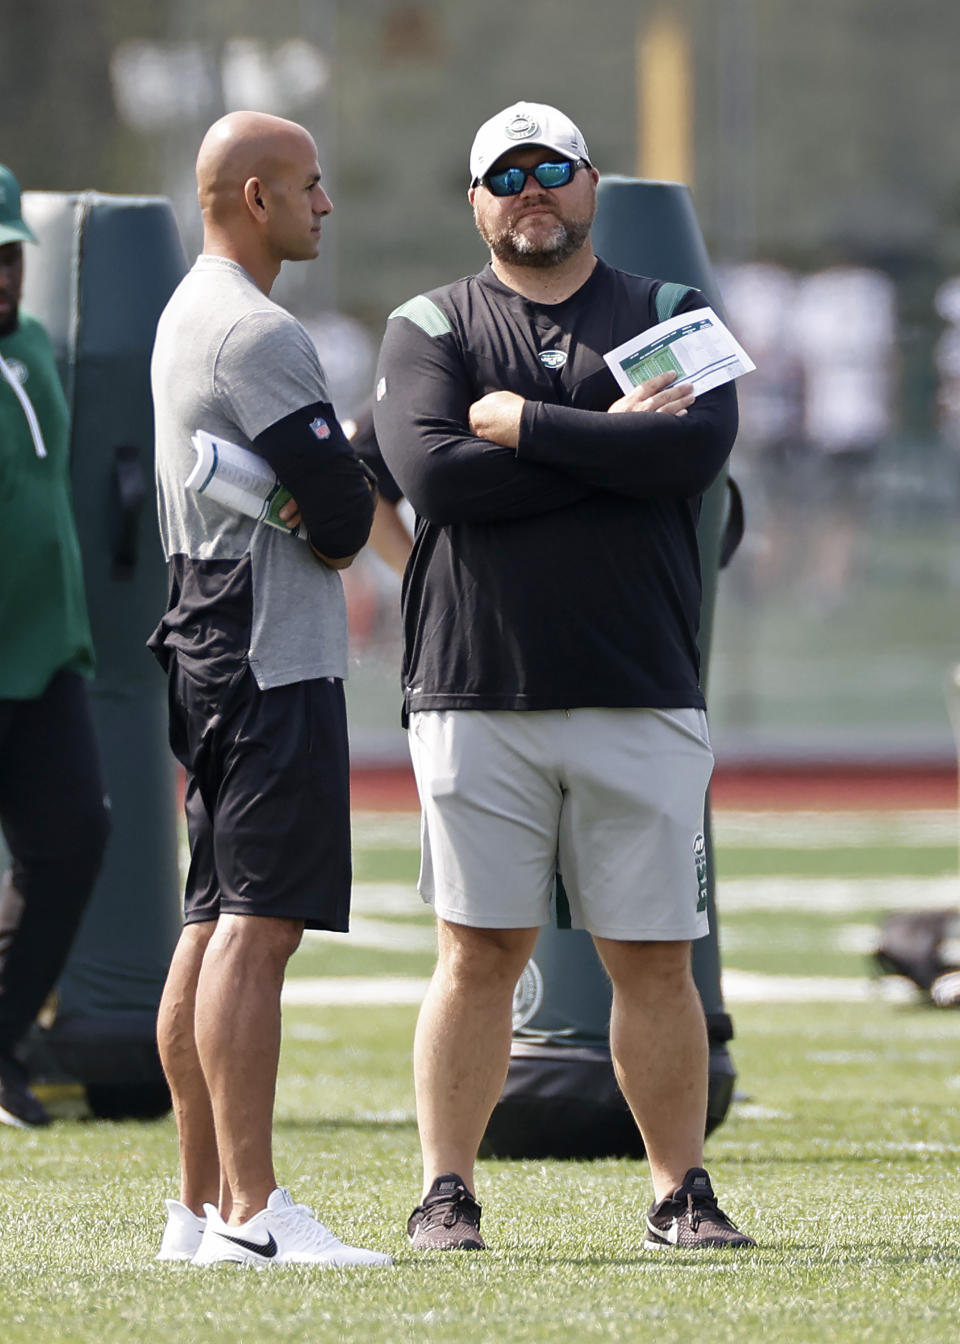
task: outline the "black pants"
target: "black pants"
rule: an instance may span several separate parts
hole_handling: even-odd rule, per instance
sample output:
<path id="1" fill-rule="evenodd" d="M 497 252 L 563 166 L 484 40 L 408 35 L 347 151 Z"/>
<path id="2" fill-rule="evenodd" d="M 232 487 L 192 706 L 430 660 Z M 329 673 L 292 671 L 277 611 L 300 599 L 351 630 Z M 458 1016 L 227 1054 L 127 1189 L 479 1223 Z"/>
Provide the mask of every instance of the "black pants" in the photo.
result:
<path id="1" fill-rule="evenodd" d="M 10 1055 L 29 1028 L 63 968 L 97 876 L 109 830 L 109 817 L 85 687 L 79 675 L 62 671 L 56 674 L 42 695 L 32 700 L 0 700 L 0 827 L 12 860 L 0 890 L 0 1054 Z"/>

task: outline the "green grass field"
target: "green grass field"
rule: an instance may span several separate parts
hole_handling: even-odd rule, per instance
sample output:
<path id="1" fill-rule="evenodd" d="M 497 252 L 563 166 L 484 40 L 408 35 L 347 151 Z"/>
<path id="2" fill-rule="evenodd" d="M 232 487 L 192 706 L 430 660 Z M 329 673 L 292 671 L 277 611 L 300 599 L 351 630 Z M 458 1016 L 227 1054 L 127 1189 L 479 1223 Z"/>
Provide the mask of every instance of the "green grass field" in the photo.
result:
<path id="1" fill-rule="evenodd" d="M 956 819 L 946 814 L 838 817 L 721 815 L 715 820 L 723 949 L 739 1095 L 726 1121 L 708 1140 L 706 1157 L 724 1206 L 761 1244 L 751 1253 L 659 1254 L 640 1251 L 642 1214 L 650 1196 L 644 1163 L 482 1162 L 479 1177 L 488 1252 L 417 1257 L 408 1251 L 403 1227 L 418 1190 L 418 1154 L 409 1068 L 415 1003 L 289 1003 L 277 1106 L 276 1155 L 281 1179 L 345 1238 L 394 1252 L 395 1271 L 209 1270 L 154 1264 L 165 1196 L 176 1193 L 173 1122 L 109 1123 L 69 1117 L 43 1133 L 0 1129 L 0 1340 L 5 1344 L 156 1342 L 423 1344 L 434 1341 L 549 1344 L 555 1341 L 745 1341 L 944 1344 L 956 1338 L 960 1291 L 960 1224 L 955 1185 L 960 1143 L 960 1016 L 871 993 L 866 955 L 885 909 L 957 903 Z M 293 960 L 292 985 L 308 1000 L 319 981 L 334 999 L 342 977 L 382 977 L 377 983 L 416 989 L 432 965 L 430 920 L 415 897 L 416 825 L 407 817 L 358 817 L 356 928 L 351 938 L 311 936 Z"/>

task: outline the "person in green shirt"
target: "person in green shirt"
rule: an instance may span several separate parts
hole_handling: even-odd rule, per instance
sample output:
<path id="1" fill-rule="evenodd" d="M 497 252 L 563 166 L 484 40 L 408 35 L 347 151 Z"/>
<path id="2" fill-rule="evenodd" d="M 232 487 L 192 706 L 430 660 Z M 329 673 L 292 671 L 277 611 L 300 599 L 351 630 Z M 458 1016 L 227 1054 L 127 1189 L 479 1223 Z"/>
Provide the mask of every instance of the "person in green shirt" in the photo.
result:
<path id="1" fill-rule="evenodd" d="M 93 674 L 94 656 L 84 593 L 80 550 L 71 504 L 69 472 L 69 415 L 49 339 L 40 322 L 20 308 L 24 243 L 37 241 L 21 216 L 20 187 L 11 170 L 0 164 L 0 825 L 11 865 L 0 881 L 0 1122 L 20 1128 L 50 1123 L 43 1105 L 30 1090 L 17 1050 L 62 970 L 99 870 L 108 832 L 108 810 L 84 681 Z"/>

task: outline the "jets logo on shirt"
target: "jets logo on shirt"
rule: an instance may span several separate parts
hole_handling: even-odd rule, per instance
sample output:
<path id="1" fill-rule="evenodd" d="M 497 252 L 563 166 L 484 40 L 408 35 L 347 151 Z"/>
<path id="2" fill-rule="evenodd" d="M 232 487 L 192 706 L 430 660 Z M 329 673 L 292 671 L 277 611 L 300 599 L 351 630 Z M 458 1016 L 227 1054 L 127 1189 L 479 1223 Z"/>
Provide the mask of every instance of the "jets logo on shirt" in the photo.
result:
<path id="1" fill-rule="evenodd" d="M 567 360 L 567 356 L 565 352 L 561 350 L 546 350 L 539 353 L 539 358 L 542 364 L 547 368 L 551 370 L 555 370 L 563 367 Z"/>
<path id="2" fill-rule="evenodd" d="M 325 440 L 329 438 L 331 434 L 331 430 L 329 425 L 322 417 L 318 417 L 310 423 L 310 428 L 318 440 Z"/>

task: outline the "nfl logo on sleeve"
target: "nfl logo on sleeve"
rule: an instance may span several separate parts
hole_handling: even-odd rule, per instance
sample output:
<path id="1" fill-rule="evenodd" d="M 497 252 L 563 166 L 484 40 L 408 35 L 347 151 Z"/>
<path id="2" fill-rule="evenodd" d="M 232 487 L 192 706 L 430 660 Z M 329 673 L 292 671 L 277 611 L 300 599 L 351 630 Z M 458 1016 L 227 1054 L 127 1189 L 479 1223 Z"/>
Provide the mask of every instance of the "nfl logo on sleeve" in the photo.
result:
<path id="1" fill-rule="evenodd" d="M 331 430 L 329 425 L 322 417 L 318 417 L 310 423 L 310 428 L 318 440 L 324 440 L 330 438 Z"/>

